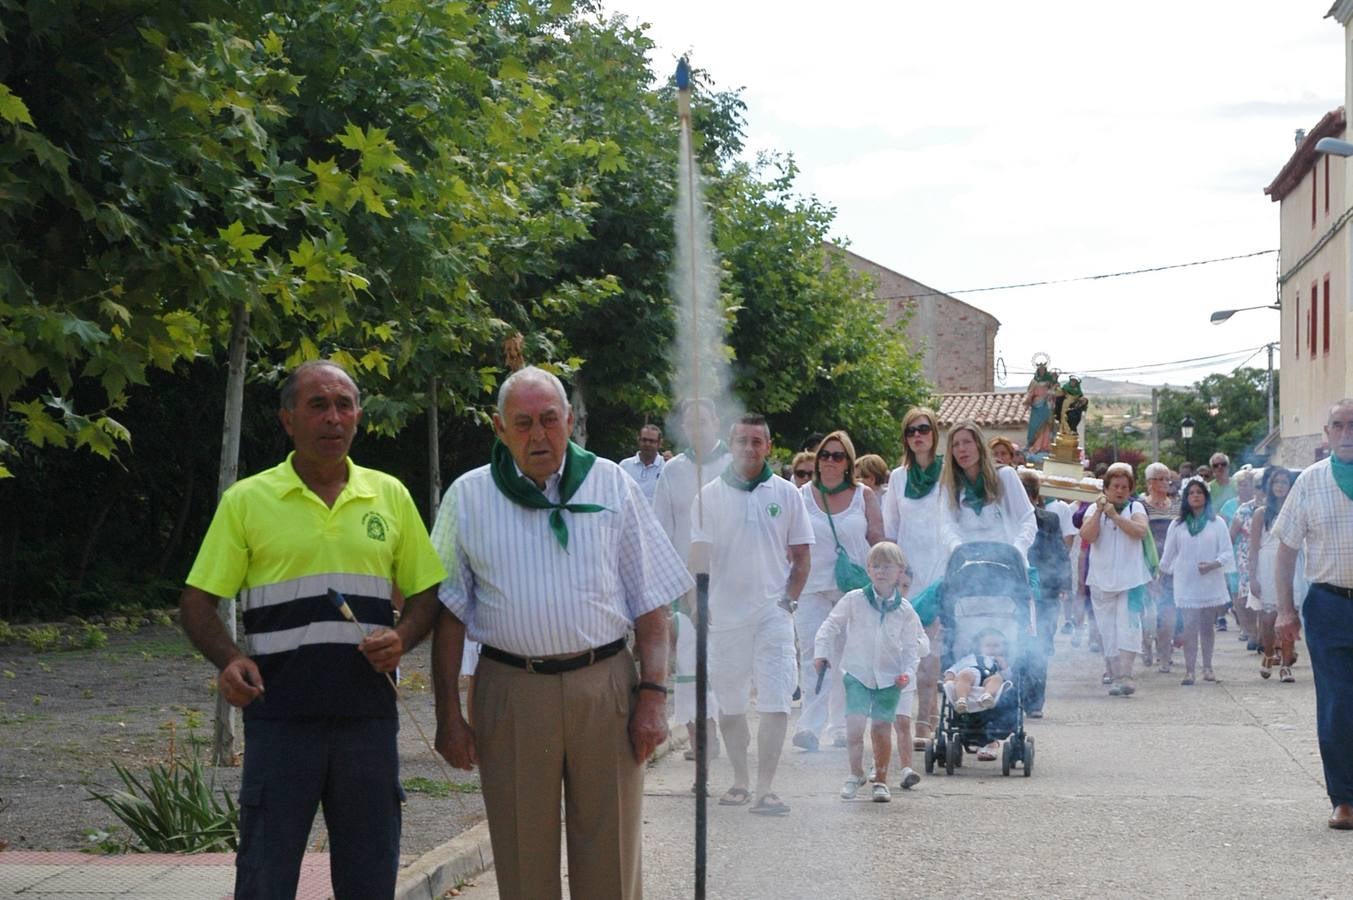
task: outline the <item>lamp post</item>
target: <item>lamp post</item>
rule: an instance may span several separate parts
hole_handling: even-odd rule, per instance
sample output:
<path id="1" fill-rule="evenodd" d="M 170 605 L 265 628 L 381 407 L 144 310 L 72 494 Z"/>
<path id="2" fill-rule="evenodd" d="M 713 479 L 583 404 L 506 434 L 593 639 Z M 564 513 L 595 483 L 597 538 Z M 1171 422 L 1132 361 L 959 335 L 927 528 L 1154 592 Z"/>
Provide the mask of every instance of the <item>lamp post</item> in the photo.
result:
<path id="1" fill-rule="evenodd" d="M 1265 345 L 1267 352 L 1267 431 L 1270 435 L 1275 429 L 1274 403 L 1274 381 L 1273 358 L 1274 349 L 1279 345 L 1275 342 L 1271 342 Z M 1226 321 L 1236 313 L 1256 309 L 1266 309 L 1281 310 L 1281 302 L 1276 302 L 1272 304 L 1230 309 L 1218 310 L 1211 313 L 1210 318 L 1211 324 L 1219 324 Z M 1317 145 L 1317 151 L 1325 142 L 1334 139 L 1324 138 Z M 1353 144 L 1347 144 L 1351 152 L 1353 152 Z M 1345 142 L 1335 142 L 1341 144 Z"/>
<path id="2" fill-rule="evenodd" d="M 1129 423 L 1125 423 L 1121 429 L 1112 430 L 1113 438 L 1113 462 L 1116 464 L 1119 460 L 1119 450 L 1118 437 L 1120 432 L 1126 438 L 1130 438 L 1140 433 L 1140 431 Z"/>
<path id="3" fill-rule="evenodd" d="M 1212 312 L 1209 320 L 1211 324 L 1219 324 L 1226 321 L 1238 312 L 1260 309 L 1271 309 L 1278 310 L 1282 307 L 1277 303 L 1238 308 L 1219 310 Z"/>
<path id="4" fill-rule="evenodd" d="M 1194 432 L 1195 422 L 1191 416 L 1186 415 L 1180 422 L 1180 435 L 1185 444 L 1185 461 L 1191 461 L 1190 443 Z"/>

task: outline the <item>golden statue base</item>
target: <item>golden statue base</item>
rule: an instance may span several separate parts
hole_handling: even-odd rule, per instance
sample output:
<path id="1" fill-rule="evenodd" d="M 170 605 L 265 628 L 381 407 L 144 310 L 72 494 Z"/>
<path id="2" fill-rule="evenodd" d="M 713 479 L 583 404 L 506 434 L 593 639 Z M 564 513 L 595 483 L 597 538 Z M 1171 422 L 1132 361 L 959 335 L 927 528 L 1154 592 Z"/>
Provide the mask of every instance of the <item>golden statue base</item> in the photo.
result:
<path id="1" fill-rule="evenodd" d="M 1051 497 L 1071 502 L 1095 500 L 1102 493 L 1102 484 L 1100 480 L 1086 475 L 1080 463 L 1080 457 L 1078 433 L 1062 428 L 1054 443 L 1051 455 L 1043 461 L 1042 469 L 1043 477 L 1040 492 L 1043 497 Z"/>

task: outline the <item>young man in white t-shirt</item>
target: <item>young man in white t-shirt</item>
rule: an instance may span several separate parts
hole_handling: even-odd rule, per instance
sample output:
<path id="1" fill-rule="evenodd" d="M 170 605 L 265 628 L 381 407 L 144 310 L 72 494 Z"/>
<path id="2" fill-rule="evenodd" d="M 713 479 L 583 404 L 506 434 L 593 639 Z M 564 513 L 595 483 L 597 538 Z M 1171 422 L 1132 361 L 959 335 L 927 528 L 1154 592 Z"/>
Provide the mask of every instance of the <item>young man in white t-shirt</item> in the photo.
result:
<path id="1" fill-rule="evenodd" d="M 726 750 L 734 771 L 734 783 L 719 801 L 722 806 L 740 806 L 752 801 L 748 760 L 750 733 L 746 715 L 751 687 L 755 683 L 758 715 L 758 770 L 753 813 L 772 815 L 787 813 L 789 808 L 770 790 L 786 734 L 792 693 L 798 678 L 792 612 L 808 575 L 813 531 L 801 494 L 788 482 L 772 473 L 766 461 L 772 448 L 769 429 L 763 416 L 748 414 L 733 425 L 730 436 L 731 460 L 724 472 L 703 487 L 692 505 L 692 556 L 698 571 L 707 566 L 710 577 L 709 614 L 711 672 Z"/>

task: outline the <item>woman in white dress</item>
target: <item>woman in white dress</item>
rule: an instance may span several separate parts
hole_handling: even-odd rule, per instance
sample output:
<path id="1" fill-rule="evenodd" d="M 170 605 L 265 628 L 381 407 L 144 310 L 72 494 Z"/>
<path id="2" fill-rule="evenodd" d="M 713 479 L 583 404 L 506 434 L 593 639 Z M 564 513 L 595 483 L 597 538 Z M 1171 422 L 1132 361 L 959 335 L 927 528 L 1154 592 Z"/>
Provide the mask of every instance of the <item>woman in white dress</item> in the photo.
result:
<path id="1" fill-rule="evenodd" d="M 1273 533 L 1272 528 L 1295 480 L 1294 472 L 1281 467 L 1268 467 L 1264 473 L 1256 508 L 1250 522 L 1249 541 L 1249 594 L 1261 602 L 1258 629 L 1263 651 L 1260 673 L 1265 680 L 1271 677 L 1273 667 L 1278 667 L 1281 682 L 1288 683 L 1296 681 L 1291 668 L 1295 658 L 1293 641 L 1283 640 L 1280 646 L 1275 630 L 1277 611 L 1276 560 L 1279 541 Z"/>
<path id="2" fill-rule="evenodd" d="M 1037 534 L 1037 526 L 1033 508 L 1015 470 L 1007 466 L 995 468 L 979 427 L 973 420 L 956 423 L 949 431 L 945 463 L 941 474 L 940 499 L 941 525 L 946 556 L 959 544 L 976 541 L 997 541 L 1013 545 L 1027 562 L 1027 553 Z"/>
<path id="3" fill-rule="evenodd" d="M 914 600 L 925 589 L 943 578 L 948 552 L 941 536 L 938 485 L 943 463 L 938 453 L 939 434 L 937 413 L 926 407 L 913 407 L 903 416 L 904 462 L 889 477 L 890 489 L 882 499 L 884 533 L 887 540 L 897 543 L 906 557 L 911 570 L 910 598 Z M 926 741 L 932 738 L 935 724 L 940 654 L 936 651 L 921 659 L 917 672 L 917 681 L 914 749 L 924 750 Z M 939 619 L 935 607 L 916 608 L 932 647 L 939 648 Z M 899 749 L 911 738 L 901 732 L 909 729 L 911 709 L 906 709 L 907 716 L 898 715 L 897 738 Z"/>
<path id="4" fill-rule="evenodd" d="M 818 630 L 844 592 L 838 586 L 835 573 L 838 543 L 851 561 L 863 568 L 870 547 L 885 537 L 879 501 L 869 488 L 857 482 L 855 474 L 855 449 L 846 431 L 834 431 L 820 442 L 814 463 L 814 478 L 800 487 L 814 532 L 809 575 L 794 615 L 800 654 L 801 715 L 792 742 L 797 747 L 809 751 L 817 750 L 824 728 L 830 730 L 837 745 L 845 746 L 845 690 L 838 658 L 830 658 L 829 682 L 819 694 L 815 689 L 814 646 Z"/>
<path id="5" fill-rule="evenodd" d="M 1170 524 L 1160 564 L 1161 570 L 1173 576 L 1174 601 L 1184 618 L 1184 649 L 1186 672 L 1182 685 L 1193 685 L 1195 681 L 1195 665 L 1200 643 L 1203 657 L 1203 680 L 1215 682 L 1212 659 L 1215 637 L 1214 623 L 1222 608 L 1231 601 L 1225 573 L 1235 570 L 1234 553 L 1226 524 L 1212 509 L 1209 492 L 1204 482 L 1196 477 L 1184 482 L 1180 517 Z"/>
<path id="6" fill-rule="evenodd" d="M 1129 696 L 1135 692 L 1133 670 L 1136 654 L 1141 650 L 1144 586 L 1152 577 L 1144 557 L 1143 540 L 1149 529 L 1147 513 L 1142 503 L 1131 499 L 1135 476 L 1131 465 L 1119 462 L 1110 466 L 1103 477 L 1103 493 L 1086 513 L 1080 532 L 1082 540 L 1091 546 L 1087 578 L 1107 671 L 1112 681 L 1109 693 L 1115 696 Z M 1139 591 L 1134 602 L 1133 591 Z"/>
<path id="7" fill-rule="evenodd" d="M 942 538 L 948 554 L 960 544 L 977 541 L 1003 542 L 1016 548 L 1027 569 L 1027 554 L 1037 535 L 1037 522 L 1033 507 L 1015 470 L 1009 466 L 995 467 L 979 426 L 970 419 L 952 425 L 948 434 L 945 457 L 939 488 Z M 978 760 L 995 760 L 1000 748 L 1000 741 L 993 741 L 978 752 Z M 1035 628 L 1035 605 L 1030 602 L 1030 629 Z"/>

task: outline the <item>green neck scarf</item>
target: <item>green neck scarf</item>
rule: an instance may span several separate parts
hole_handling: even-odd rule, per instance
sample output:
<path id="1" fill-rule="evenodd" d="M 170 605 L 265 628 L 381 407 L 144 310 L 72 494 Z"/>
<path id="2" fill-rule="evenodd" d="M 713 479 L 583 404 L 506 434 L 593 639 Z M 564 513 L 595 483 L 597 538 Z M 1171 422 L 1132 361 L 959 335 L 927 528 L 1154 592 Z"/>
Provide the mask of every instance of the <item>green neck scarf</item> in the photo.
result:
<path id="1" fill-rule="evenodd" d="M 742 479 L 735 471 L 734 464 L 730 462 L 721 475 L 722 480 L 727 484 L 739 490 L 750 492 L 760 484 L 772 478 L 772 472 L 767 462 L 763 462 L 763 466 L 760 472 L 753 478 L 749 480 Z"/>
<path id="2" fill-rule="evenodd" d="M 1185 518 L 1185 523 L 1191 536 L 1198 536 L 1210 521 L 1210 516 L 1207 515 L 1206 508 L 1202 516 L 1196 516 L 1190 511 Z"/>
<path id="3" fill-rule="evenodd" d="M 1331 453 L 1330 458 L 1331 473 L 1337 485 L 1346 497 L 1353 501 L 1353 463 L 1346 463 L 1339 460 L 1335 455 Z"/>
<path id="4" fill-rule="evenodd" d="M 970 481 L 964 473 L 960 472 L 959 479 L 962 486 L 962 505 L 967 506 L 973 510 L 976 514 L 980 515 L 986 502 L 986 495 L 984 474 L 979 472 L 976 482 Z"/>
<path id="5" fill-rule="evenodd" d="M 1125 509 L 1131 504 L 1131 499 L 1130 499 L 1121 503 L 1111 503 L 1117 513 L 1122 514 Z"/>
<path id="6" fill-rule="evenodd" d="M 681 451 L 687 458 L 694 462 L 697 461 L 703 464 L 728 453 L 728 448 L 720 439 L 708 453 L 704 455 L 697 454 L 692 446 L 688 446 Z"/>
<path id="7" fill-rule="evenodd" d="M 886 615 L 900 608 L 902 598 L 899 590 L 895 589 L 891 597 L 881 601 L 877 596 L 872 583 L 862 588 L 866 598 L 872 608 L 879 612 L 880 618 L 880 624 L 882 624 Z"/>
<path id="8" fill-rule="evenodd" d="M 495 485 L 503 495 L 516 504 L 532 509 L 550 510 L 549 526 L 562 548 L 567 551 L 569 536 L 562 512 L 591 513 L 606 511 L 603 505 L 585 503 L 574 504 L 569 501 L 585 480 L 597 457 L 571 441 L 567 445 L 564 465 L 559 485 L 560 503 L 552 503 L 531 480 L 518 472 L 510 452 L 501 441 L 496 440 L 492 448 L 490 470 Z"/>
<path id="9" fill-rule="evenodd" d="M 937 483 L 942 470 L 942 458 L 936 455 L 928 466 L 910 465 L 906 468 L 906 481 L 903 495 L 910 499 L 921 499 L 928 495 Z"/>
<path id="10" fill-rule="evenodd" d="M 835 487 L 831 488 L 827 488 L 820 479 L 814 478 L 814 486 L 824 495 L 834 495 L 853 487 L 851 483 L 844 479 Z"/>

